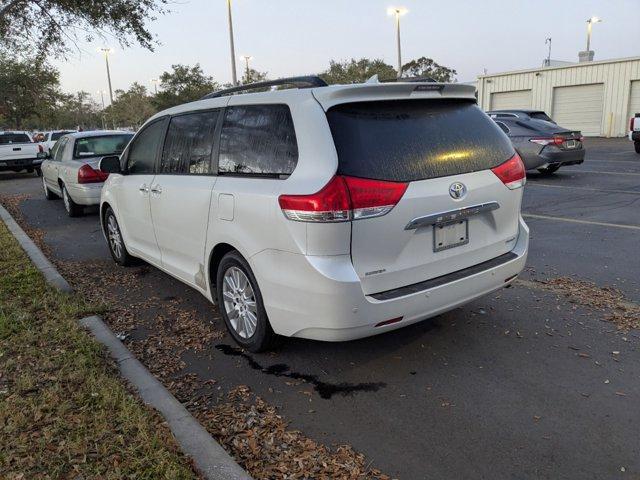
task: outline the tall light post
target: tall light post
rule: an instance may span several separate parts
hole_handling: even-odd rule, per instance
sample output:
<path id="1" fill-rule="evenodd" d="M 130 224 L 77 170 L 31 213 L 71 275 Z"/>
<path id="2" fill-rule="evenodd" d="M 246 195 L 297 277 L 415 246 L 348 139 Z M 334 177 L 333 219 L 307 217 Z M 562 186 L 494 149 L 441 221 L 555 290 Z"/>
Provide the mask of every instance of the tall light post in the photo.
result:
<path id="1" fill-rule="evenodd" d="M 159 79 L 155 78 L 153 78 L 150 80 L 153 85 L 154 85 L 154 92 L 157 96 L 158 91 L 158 87 Z"/>
<path id="2" fill-rule="evenodd" d="M 231 0 L 227 0 L 228 23 L 229 27 L 230 47 L 231 62 L 232 78 L 232 82 L 235 87 L 238 83 L 236 69 L 235 52 L 233 30 L 232 13 L 231 4 Z"/>
<path id="3" fill-rule="evenodd" d="M 406 14 L 409 11 L 403 7 L 389 7 L 387 10 L 388 15 L 394 15 L 395 17 L 396 28 L 397 44 L 397 59 L 398 63 L 397 74 L 397 78 L 401 78 L 402 74 L 401 46 L 400 21 L 400 17 Z"/>
<path id="4" fill-rule="evenodd" d="M 547 58 L 545 62 L 545 66 L 549 67 L 550 66 L 551 54 L 552 43 L 552 39 L 551 37 L 547 37 L 545 40 L 545 44 L 548 44 L 548 54 Z"/>
<path id="5" fill-rule="evenodd" d="M 253 59 L 253 57 L 248 55 L 244 55 L 240 57 L 245 61 L 245 77 L 247 82 L 249 82 L 250 76 L 250 72 L 249 61 Z"/>
<path id="6" fill-rule="evenodd" d="M 101 116 L 102 126 L 103 129 L 106 129 L 106 122 L 104 112 L 105 108 L 104 95 L 106 93 L 104 90 L 100 90 L 96 93 L 100 94 L 100 95 L 102 106 Z"/>
<path id="7" fill-rule="evenodd" d="M 586 51 L 588 52 L 590 51 L 590 47 L 592 31 L 592 25 L 595 23 L 599 23 L 603 20 L 595 16 L 587 20 L 587 38 Z"/>
<path id="8" fill-rule="evenodd" d="M 110 103 L 113 104 L 113 94 L 110 74 L 109 59 L 109 54 L 113 53 L 113 49 L 104 47 L 103 48 L 99 48 L 98 51 L 103 53 L 105 58 L 106 68 L 107 72 L 108 84 L 109 91 Z"/>

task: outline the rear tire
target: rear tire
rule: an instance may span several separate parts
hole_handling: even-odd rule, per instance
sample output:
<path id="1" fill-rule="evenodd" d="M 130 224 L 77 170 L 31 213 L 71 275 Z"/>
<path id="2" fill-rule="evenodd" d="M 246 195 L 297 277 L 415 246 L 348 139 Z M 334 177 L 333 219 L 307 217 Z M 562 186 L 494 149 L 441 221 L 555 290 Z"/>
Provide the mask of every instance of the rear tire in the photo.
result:
<path id="1" fill-rule="evenodd" d="M 541 174 L 550 175 L 556 172 L 560 167 L 560 165 L 552 165 L 545 168 L 539 168 L 537 169 Z"/>
<path id="2" fill-rule="evenodd" d="M 231 335 L 240 346 L 252 352 L 260 352 L 271 348 L 277 345 L 279 337 L 274 333 L 265 310 L 261 293 L 254 275 L 246 260 L 236 251 L 231 251 L 222 258 L 218 267 L 216 278 L 216 287 L 219 310 Z"/>
<path id="3" fill-rule="evenodd" d="M 640 154 L 640 141 L 636 141 L 635 143 L 634 141 L 635 152 L 639 154 Z"/>
<path id="4" fill-rule="evenodd" d="M 83 208 L 79 205 L 75 203 L 69 194 L 65 185 L 63 183 L 62 188 L 62 196 L 64 203 L 65 209 L 69 217 L 76 217 L 80 216 L 83 212 Z"/>
<path id="5" fill-rule="evenodd" d="M 44 177 L 42 177 L 43 186 L 45 198 L 48 200 L 54 200 L 60 197 L 54 193 L 52 192 L 51 191 L 46 184 Z"/>
<path id="6" fill-rule="evenodd" d="M 108 247 L 112 257 L 116 263 L 122 266 L 130 266 L 136 264 L 136 259 L 128 253 L 117 219 L 112 209 L 108 207 L 104 216 L 104 231 L 107 238 Z"/>

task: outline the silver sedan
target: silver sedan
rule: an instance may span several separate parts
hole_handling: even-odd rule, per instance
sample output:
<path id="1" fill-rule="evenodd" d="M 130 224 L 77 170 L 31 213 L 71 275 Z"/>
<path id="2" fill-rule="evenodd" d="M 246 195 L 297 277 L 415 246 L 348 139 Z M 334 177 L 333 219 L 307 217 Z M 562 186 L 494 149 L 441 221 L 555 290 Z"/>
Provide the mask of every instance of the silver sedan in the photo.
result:
<path id="1" fill-rule="evenodd" d="M 109 174 L 99 170 L 98 165 L 100 159 L 106 156 L 120 155 L 132 137 L 132 133 L 117 131 L 93 131 L 71 133 L 61 137 L 52 148 L 47 158 L 42 164 L 42 178 L 45 197 L 50 200 L 62 197 L 67 214 L 72 217 L 82 214 L 84 206 L 99 205 L 101 190 L 104 182 Z"/>

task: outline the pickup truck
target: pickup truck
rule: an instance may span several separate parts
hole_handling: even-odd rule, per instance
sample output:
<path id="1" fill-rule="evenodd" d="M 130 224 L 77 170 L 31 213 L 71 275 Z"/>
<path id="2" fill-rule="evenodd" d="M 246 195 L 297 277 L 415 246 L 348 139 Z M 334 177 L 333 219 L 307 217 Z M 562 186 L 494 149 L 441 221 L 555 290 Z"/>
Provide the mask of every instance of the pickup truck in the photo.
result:
<path id="1" fill-rule="evenodd" d="M 25 170 L 30 173 L 36 172 L 38 176 L 41 176 L 41 165 L 45 155 L 43 146 L 32 141 L 30 136 L 27 132 L 15 131 L 0 131 L 0 171 L 10 171 L 19 172 Z"/>
<path id="2" fill-rule="evenodd" d="M 630 126 L 629 139 L 633 141 L 634 143 L 636 153 L 640 154 L 640 113 L 636 113 L 635 116 L 630 119 Z"/>

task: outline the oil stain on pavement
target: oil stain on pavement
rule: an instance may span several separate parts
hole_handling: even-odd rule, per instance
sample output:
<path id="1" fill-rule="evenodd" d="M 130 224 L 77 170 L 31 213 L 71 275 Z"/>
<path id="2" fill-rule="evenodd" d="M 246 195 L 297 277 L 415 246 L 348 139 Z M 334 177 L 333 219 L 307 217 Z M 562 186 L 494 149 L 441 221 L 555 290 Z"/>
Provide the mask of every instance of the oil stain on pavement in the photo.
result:
<path id="1" fill-rule="evenodd" d="M 386 387 L 386 383 L 382 382 L 352 383 L 345 382 L 337 383 L 330 383 L 319 380 L 316 375 L 307 374 L 291 371 L 289 366 L 285 364 L 276 364 L 266 367 L 264 367 L 248 354 L 244 352 L 239 348 L 224 344 L 217 344 L 216 349 L 227 355 L 240 357 L 245 359 L 251 368 L 266 374 L 281 377 L 304 381 L 312 385 L 321 398 L 326 399 L 330 399 L 333 395 L 338 394 L 342 396 L 348 396 L 360 392 L 374 392 L 382 388 Z"/>

